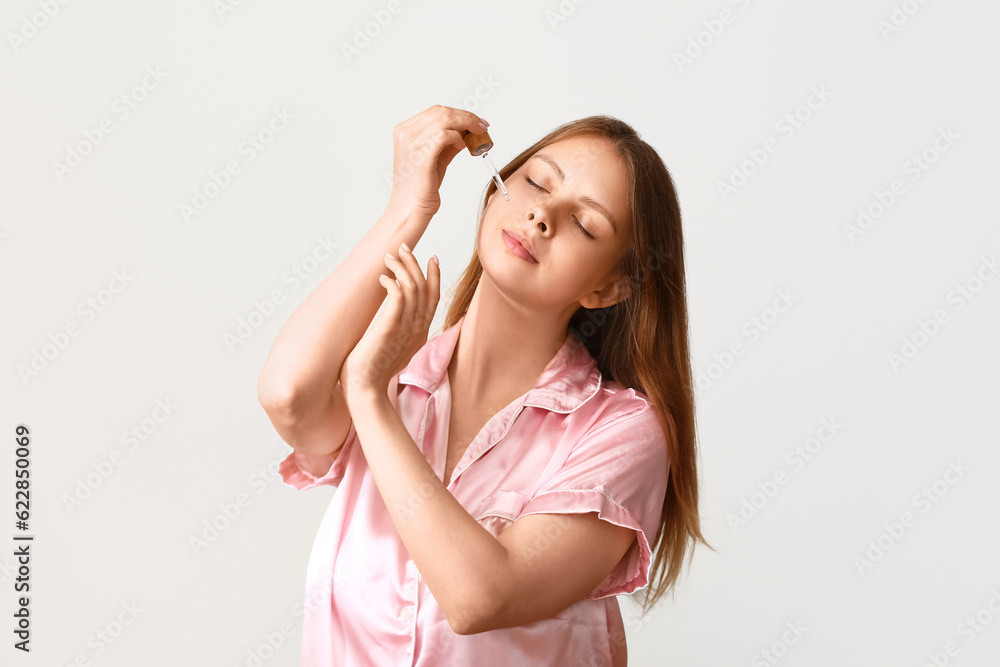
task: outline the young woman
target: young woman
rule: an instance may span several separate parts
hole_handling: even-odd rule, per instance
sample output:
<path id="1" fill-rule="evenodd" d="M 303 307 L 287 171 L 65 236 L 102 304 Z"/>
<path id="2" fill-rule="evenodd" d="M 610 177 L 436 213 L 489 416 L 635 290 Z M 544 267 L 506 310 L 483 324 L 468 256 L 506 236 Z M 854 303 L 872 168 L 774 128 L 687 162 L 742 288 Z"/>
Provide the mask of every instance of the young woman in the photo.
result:
<path id="1" fill-rule="evenodd" d="M 386 211 L 344 260 L 297 309 L 279 333 L 258 382 L 260 400 L 280 436 L 294 449 L 279 467 L 284 482 L 299 490 L 325 484 L 339 487 L 321 524 L 308 564 L 302 662 L 310 667 L 408 665 L 626 665 L 627 650 L 617 595 L 631 593 L 660 578 L 646 593 L 644 613 L 675 583 L 687 550 L 700 540 L 693 393 L 688 343 L 681 221 L 676 192 L 663 161 L 626 123 L 604 115 L 566 123 L 532 145 L 500 171 L 511 200 L 505 201 L 491 180 L 481 208 L 473 257 L 458 283 L 441 333 L 427 337 L 440 297 L 440 270 L 434 257 L 424 273 L 411 252 L 441 205 L 438 191 L 449 162 L 465 149 L 464 132 L 481 132 L 488 124 L 472 112 L 436 105 L 394 127 L 394 180 Z"/>

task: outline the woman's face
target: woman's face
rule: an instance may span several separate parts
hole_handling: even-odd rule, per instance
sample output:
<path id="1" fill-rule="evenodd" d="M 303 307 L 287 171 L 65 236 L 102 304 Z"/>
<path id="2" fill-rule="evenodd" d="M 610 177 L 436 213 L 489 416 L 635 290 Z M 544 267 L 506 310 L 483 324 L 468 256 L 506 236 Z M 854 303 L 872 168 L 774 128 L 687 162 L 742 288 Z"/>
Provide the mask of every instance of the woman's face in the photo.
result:
<path id="1" fill-rule="evenodd" d="M 521 303 L 542 309 L 565 308 L 571 313 L 580 305 L 589 308 L 605 307 L 626 297 L 621 284 L 616 285 L 616 265 L 631 242 L 631 220 L 627 207 L 624 165 L 607 140 L 596 136 L 580 136 L 562 140 L 541 149 L 504 181 L 511 201 L 496 192 L 488 200 L 480 227 L 479 255 L 486 277 Z M 533 258 L 524 258 L 514 244 L 520 238 Z"/>

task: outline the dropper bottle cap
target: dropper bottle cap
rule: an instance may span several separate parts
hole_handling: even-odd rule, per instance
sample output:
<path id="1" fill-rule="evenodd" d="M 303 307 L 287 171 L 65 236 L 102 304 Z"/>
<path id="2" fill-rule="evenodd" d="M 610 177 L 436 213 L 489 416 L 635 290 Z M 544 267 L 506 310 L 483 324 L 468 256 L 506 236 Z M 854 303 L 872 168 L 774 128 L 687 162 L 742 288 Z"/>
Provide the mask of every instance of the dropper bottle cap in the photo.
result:
<path id="1" fill-rule="evenodd" d="M 479 156 L 488 151 L 493 147 L 493 143 L 488 133 L 485 131 L 481 133 L 476 133 L 466 130 L 463 138 L 470 152 L 474 156 Z"/>

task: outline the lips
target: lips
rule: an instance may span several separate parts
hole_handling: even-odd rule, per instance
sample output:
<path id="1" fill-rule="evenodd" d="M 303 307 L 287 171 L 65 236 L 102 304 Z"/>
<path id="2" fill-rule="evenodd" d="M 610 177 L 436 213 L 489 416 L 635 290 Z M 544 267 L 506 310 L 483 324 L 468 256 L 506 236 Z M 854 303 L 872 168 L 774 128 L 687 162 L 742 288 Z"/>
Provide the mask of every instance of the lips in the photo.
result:
<path id="1" fill-rule="evenodd" d="M 517 251 L 519 250 L 528 256 L 523 258 L 534 263 L 538 263 L 530 245 L 526 238 L 514 231 L 504 230 L 505 241 L 515 254 L 522 254 Z"/>

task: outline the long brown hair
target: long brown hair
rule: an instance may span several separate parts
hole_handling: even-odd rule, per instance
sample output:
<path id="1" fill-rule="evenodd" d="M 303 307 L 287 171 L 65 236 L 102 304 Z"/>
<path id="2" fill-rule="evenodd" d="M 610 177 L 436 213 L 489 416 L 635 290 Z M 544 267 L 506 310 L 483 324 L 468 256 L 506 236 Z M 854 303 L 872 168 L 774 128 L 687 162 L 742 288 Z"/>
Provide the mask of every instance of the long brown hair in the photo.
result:
<path id="1" fill-rule="evenodd" d="M 612 116 L 596 115 L 563 124 L 530 146 L 499 171 L 505 181 L 535 153 L 558 140 L 583 135 L 600 136 L 610 141 L 626 168 L 628 206 L 632 216 L 632 242 L 618 265 L 629 289 L 625 299 L 607 308 L 587 309 L 581 306 L 571 317 L 569 328 L 583 340 L 605 378 L 644 393 L 654 405 L 667 439 L 670 468 L 660 523 L 652 543 L 654 555 L 650 579 L 642 606 L 643 617 L 676 582 L 688 548 L 692 559 L 697 540 L 712 548 L 702 536 L 698 511 L 698 488 L 696 454 L 695 410 L 688 336 L 688 323 L 680 207 L 671 175 L 659 155 L 630 125 Z M 483 271 L 478 252 L 478 237 L 471 260 L 454 286 L 443 329 L 453 326 L 467 311 Z M 484 193 L 479 212 L 480 224 L 487 199 L 498 189 L 492 180 Z"/>

